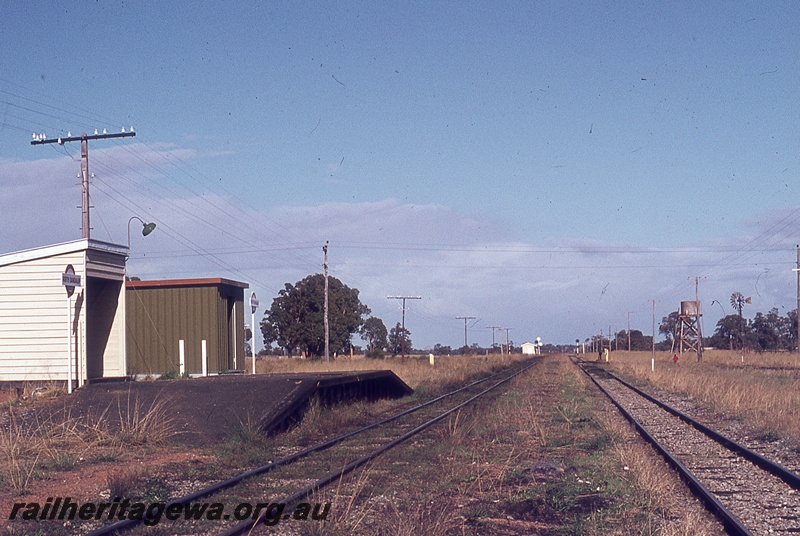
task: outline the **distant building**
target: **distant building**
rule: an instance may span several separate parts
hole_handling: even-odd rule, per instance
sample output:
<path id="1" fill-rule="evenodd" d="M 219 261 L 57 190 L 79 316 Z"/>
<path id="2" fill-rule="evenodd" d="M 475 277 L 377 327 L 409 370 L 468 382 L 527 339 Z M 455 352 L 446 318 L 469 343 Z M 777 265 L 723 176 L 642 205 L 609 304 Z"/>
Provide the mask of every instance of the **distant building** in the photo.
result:
<path id="1" fill-rule="evenodd" d="M 538 348 L 536 344 L 530 342 L 526 342 L 521 345 L 523 355 L 534 355 L 538 353 Z"/>

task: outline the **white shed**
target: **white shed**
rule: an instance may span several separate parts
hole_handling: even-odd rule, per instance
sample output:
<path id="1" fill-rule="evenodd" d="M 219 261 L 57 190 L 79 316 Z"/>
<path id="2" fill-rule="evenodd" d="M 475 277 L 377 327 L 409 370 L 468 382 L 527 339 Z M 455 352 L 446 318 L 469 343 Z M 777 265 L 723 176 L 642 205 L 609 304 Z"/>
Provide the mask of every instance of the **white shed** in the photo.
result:
<path id="1" fill-rule="evenodd" d="M 128 253 L 128 247 L 90 239 L 82 240 L 0 255 L 0 382 L 58 381 L 66 383 L 69 376 L 79 386 L 88 380 L 126 376 L 125 329 L 125 264 Z M 61 277 L 70 264 L 76 276 L 80 276 L 81 283 L 69 300 Z"/>
<path id="2" fill-rule="evenodd" d="M 533 355 L 537 354 L 537 346 L 535 343 L 527 342 L 526 342 L 521 345 L 522 351 L 523 354 L 528 355 Z"/>

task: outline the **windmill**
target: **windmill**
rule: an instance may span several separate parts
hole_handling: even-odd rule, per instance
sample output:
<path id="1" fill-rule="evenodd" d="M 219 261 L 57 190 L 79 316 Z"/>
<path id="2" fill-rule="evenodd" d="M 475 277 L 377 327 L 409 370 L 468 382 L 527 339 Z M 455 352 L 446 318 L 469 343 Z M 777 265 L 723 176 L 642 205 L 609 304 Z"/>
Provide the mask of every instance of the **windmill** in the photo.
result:
<path id="1" fill-rule="evenodd" d="M 743 346 L 744 323 L 742 315 L 742 311 L 745 304 L 752 304 L 750 297 L 745 298 L 742 293 L 738 292 L 732 293 L 730 300 L 731 305 L 734 309 L 738 311 L 739 317 L 739 331 L 740 345 Z"/>
<path id="2" fill-rule="evenodd" d="M 742 310 L 745 304 L 749 304 L 752 302 L 750 297 L 745 298 L 742 293 L 738 292 L 734 292 L 731 296 L 730 301 L 732 307 L 738 311 L 740 319 L 742 315 Z"/>

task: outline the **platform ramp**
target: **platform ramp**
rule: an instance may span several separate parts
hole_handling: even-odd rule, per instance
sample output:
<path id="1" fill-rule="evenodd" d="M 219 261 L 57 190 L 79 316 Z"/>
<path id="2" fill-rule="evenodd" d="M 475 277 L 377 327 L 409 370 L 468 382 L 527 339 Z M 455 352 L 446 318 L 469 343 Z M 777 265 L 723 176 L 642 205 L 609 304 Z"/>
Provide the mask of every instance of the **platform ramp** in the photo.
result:
<path id="1" fill-rule="evenodd" d="M 200 446 L 210 445 L 228 438 L 243 426 L 258 426 L 264 433 L 273 434 L 286 430 L 298 422 L 314 399 L 324 406 L 361 400 L 370 401 L 386 398 L 398 398 L 412 394 L 413 390 L 390 370 L 348 372 L 218 376 L 187 379 L 90 384 L 63 399 L 64 409 L 74 417 L 80 414 L 94 416 L 104 415 L 110 427 L 119 426 L 120 419 L 129 418 L 133 414 L 143 415 L 156 406 L 171 421 L 176 434 L 173 439 L 183 443 Z"/>

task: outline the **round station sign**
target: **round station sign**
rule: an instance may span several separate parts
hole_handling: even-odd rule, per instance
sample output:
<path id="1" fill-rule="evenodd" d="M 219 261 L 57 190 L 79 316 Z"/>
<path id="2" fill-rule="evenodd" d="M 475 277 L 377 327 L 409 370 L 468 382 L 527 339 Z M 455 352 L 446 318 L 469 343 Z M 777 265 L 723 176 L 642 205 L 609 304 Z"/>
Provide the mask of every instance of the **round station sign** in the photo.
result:
<path id="1" fill-rule="evenodd" d="M 259 304 L 259 302 L 254 291 L 251 295 L 250 298 L 250 304 L 252 313 L 255 314 Z"/>
<path id="2" fill-rule="evenodd" d="M 71 264 L 66 267 L 65 271 L 62 275 L 62 285 L 65 287 L 68 297 L 72 296 L 75 290 L 75 288 L 81 286 L 81 276 L 76 274 L 73 266 Z"/>

